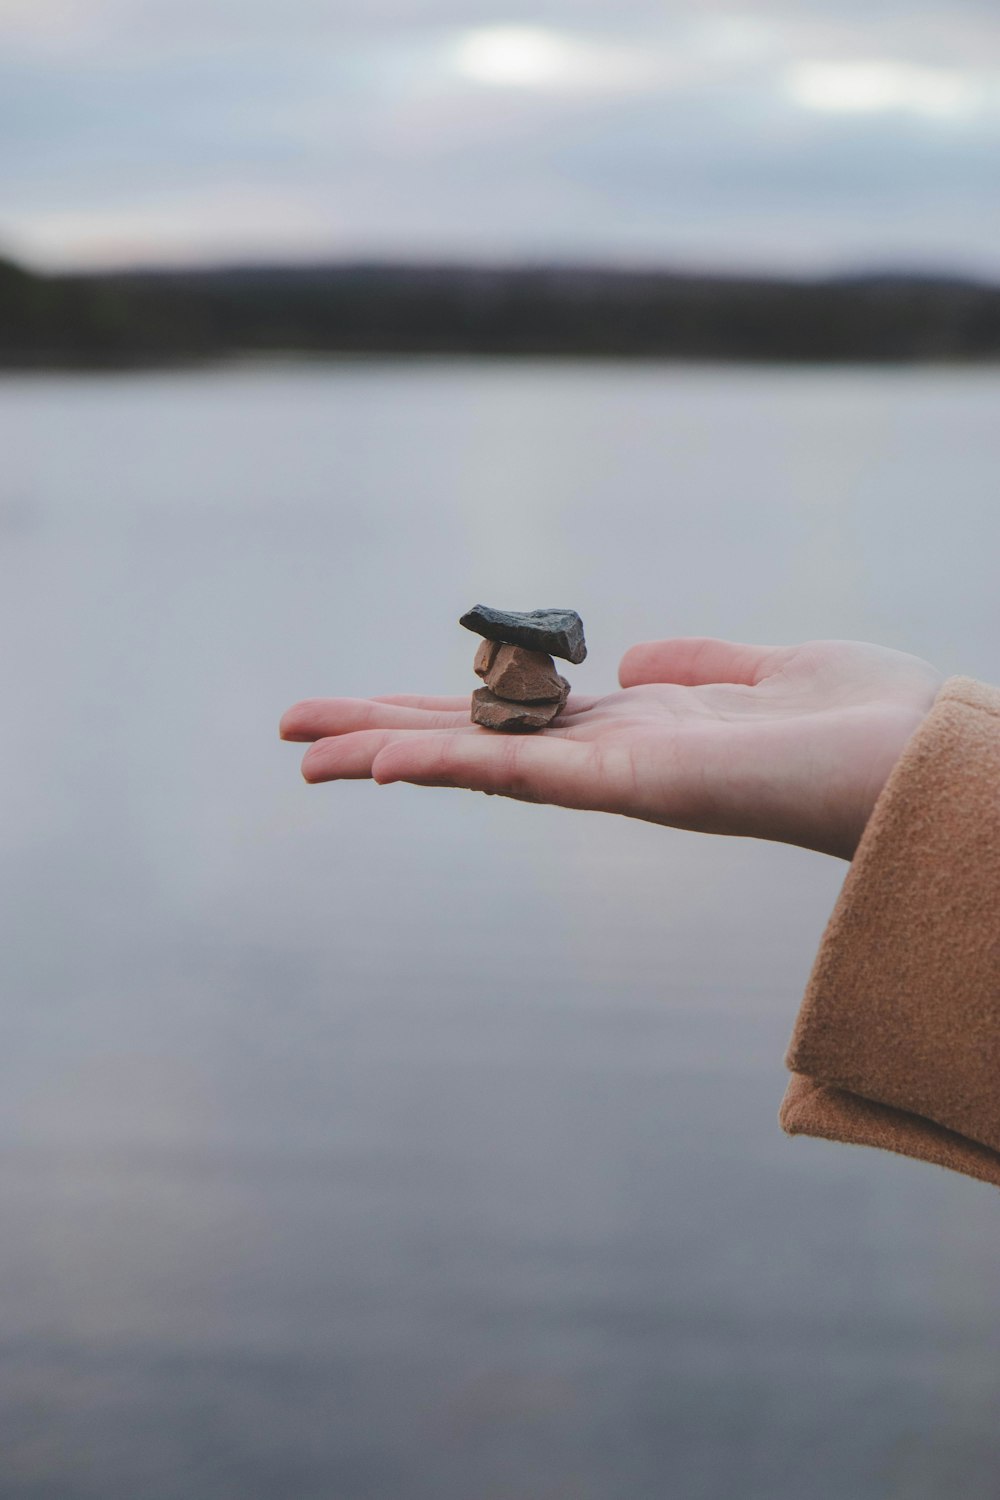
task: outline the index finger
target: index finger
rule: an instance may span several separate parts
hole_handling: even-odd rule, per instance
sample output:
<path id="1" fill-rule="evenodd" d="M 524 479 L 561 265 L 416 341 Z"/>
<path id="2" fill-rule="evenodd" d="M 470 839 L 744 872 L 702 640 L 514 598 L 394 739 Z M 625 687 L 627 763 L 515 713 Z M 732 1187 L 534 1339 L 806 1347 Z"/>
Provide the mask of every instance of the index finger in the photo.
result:
<path id="1" fill-rule="evenodd" d="M 401 694 L 376 696 L 369 700 L 373 702 L 426 709 L 434 711 L 459 711 L 469 706 L 472 689 L 469 693 L 463 696 L 444 696 Z"/>
<path id="2" fill-rule="evenodd" d="M 283 714 L 279 727 L 280 737 L 286 741 L 306 742 L 365 729 L 384 729 L 453 728 L 469 720 L 469 699 L 435 700 L 448 704 L 446 708 L 431 708 L 432 698 L 413 700 L 411 705 L 389 698 L 330 698 L 304 700 L 294 705 Z"/>

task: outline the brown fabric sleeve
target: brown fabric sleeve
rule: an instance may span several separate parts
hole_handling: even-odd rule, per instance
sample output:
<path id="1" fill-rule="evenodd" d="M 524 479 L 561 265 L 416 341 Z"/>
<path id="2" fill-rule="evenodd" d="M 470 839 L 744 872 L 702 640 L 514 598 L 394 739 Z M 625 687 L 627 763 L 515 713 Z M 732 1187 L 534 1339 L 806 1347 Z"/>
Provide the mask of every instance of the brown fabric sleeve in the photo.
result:
<path id="1" fill-rule="evenodd" d="M 907 744 L 875 806 L 824 934 L 785 1059 L 793 1075 L 780 1110 L 785 1131 L 880 1147 L 951 1168 L 1000 1186 L 1000 690 L 963 676 L 947 680 L 925 719 Z"/>

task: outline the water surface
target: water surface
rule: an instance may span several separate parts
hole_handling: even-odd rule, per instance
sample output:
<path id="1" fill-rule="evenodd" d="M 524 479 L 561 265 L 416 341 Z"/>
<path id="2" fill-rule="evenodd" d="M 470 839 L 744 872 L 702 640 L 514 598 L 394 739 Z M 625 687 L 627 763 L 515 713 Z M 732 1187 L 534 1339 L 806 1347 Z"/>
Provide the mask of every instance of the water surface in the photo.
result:
<path id="1" fill-rule="evenodd" d="M 872 639 L 997 682 L 1000 374 L 354 362 L 132 376 L 4 378 L 0 388 L 0 608 L 7 731 L 1 751 L 4 1043 L 0 1053 L 0 1495 L 20 1500 L 703 1500 L 932 1500 L 996 1496 L 998 1461 L 1000 1199 L 988 1188 L 915 1162 L 781 1135 L 782 1052 L 844 865 L 818 854 L 443 791 L 355 784 L 305 789 L 275 727 L 282 707 L 306 694 L 470 689 L 473 640 L 454 623 L 472 602 L 578 607 L 592 650 L 573 683 L 599 691 L 632 640 L 682 633 L 779 643 L 822 637 Z"/>

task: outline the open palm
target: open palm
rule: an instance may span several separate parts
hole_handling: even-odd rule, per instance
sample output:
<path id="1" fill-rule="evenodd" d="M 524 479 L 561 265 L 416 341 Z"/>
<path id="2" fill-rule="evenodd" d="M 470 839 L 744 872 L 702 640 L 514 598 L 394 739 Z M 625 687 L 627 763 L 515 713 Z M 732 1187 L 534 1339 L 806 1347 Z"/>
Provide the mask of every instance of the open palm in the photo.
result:
<path id="1" fill-rule="evenodd" d="M 873 805 L 901 750 L 932 704 L 943 679 L 933 667 L 916 657 L 862 642 L 821 640 L 793 647 L 761 647 L 703 638 L 681 638 L 637 645 L 626 653 L 619 670 L 621 689 L 600 697 L 573 697 L 550 728 L 530 736 L 498 733 L 469 723 L 469 697 L 392 696 L 369 699 L 310 699 L 284 714 L 280 733 L 287 740 L 313 742 L 302 763 L 307 782 L 369 777 L 382 784 L 396 781 L 465 788 L 568 807 L 615 812 L 681 828 L 781 840 L 851 859 Z"/>

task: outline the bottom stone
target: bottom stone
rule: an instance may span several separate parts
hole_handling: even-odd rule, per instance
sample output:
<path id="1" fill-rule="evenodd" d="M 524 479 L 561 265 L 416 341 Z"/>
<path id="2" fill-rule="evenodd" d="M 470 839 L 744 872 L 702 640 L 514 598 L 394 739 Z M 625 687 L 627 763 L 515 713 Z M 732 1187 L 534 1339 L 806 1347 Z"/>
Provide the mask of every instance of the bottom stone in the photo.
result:
<path id="1" fill-rule="evenodd" d="M 471 721 L 487 728 L 509 732 L 531 732 L 545 727 L 550 724 L 560 711 L 565 701 L 526 703 L 520 703 L 500 698 L 486 688 L 473 691 L 471 705 Z"/>

